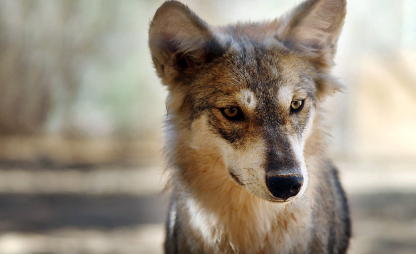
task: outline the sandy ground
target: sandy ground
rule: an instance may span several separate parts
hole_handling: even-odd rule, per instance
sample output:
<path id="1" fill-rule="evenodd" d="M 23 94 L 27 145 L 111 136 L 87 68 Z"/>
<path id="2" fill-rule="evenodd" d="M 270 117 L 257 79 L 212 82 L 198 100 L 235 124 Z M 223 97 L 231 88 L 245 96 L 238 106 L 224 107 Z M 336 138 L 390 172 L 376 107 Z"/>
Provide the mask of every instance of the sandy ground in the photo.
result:
<path id="1" fill-rule="evenodd" d="M 96 166 L 87 168 L 65 167 L 56 168 L 8 163 L 0 165 L 0 254 L 36 254 L 81 253 L 85 254 L 114 253 L 162 253 L 162 246 L 164 230 L 163 224 L 167 207 L 168 198 L 162 193 L 165 177 L 161 177 L 163 170 L 159 167 Z M 399 163 L 392 161 L 380 163 L 340 161 L 338 163 L 344 185 L 349 195 L 354 231 L 349 254 L 369 254 L 390 253 L 399 254 L 416 253 L 416 177 L 415 173 L 416 163 Z"/>

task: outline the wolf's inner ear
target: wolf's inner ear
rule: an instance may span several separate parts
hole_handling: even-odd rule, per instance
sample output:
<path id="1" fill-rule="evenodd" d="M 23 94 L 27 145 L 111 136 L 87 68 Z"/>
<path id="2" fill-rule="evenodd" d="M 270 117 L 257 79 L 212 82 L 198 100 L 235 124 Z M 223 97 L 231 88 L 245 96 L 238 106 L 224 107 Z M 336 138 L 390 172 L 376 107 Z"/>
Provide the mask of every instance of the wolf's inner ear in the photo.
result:
<path id="1" fill-rule="evenodd" d="M 281 18 L 282 25 L 279 30 L 278 38 L 283 41 L 286 46 L 292 49 L 312 54 L 319 58 L 322 67 L 328 68 L 333 66 L 333 59 L 336 52 L 337 43 L 344 21 L 346 13 L 346 0 L 307 0 L 290 12 Z"/>
<path id="2" fill-rule="evenodd" d="M 218 41 L 215 37 L 210 26 L 202 20 L 186 6 L 179 2 L 175 1 L 167 1 L 158 9 L 150 25 L 149 34 L 149 45 L 153 61 L 158 74 L 161 77 L 164 84 L 170 86 L 175 85 L 179 79 L 186 75 L 191 75 L 197 71 L 205 64 L 213 59 L 216 55 L 220 55 L 222 51 L 221 47 Z"/>

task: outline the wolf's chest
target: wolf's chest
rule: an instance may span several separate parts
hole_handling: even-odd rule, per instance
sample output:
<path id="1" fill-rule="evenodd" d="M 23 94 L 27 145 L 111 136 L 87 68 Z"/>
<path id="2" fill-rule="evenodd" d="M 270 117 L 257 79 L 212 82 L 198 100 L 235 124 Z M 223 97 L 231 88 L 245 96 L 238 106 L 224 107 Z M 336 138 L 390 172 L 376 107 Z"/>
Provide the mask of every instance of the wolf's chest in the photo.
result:
<path id="1" fill-rule="evenodd" d="M 224 207 L 217 213 L 209 212 L 191 199 L 187 203 L 189 215 L 189 226 L 196 238 L 202 240 L 205 249 L 204 252 L 211 253 L 302 253 L 307 247 L 310 237 L 309 226 L 311 223 L 311 209 L 300 209 L 299 204 L 304 202 L 296 202 L 288 205 L 274 204 L 267 203 L 263 201 L 246 206 L 241 206 L 240 209 L 225 209 L 228 207 Z"/>

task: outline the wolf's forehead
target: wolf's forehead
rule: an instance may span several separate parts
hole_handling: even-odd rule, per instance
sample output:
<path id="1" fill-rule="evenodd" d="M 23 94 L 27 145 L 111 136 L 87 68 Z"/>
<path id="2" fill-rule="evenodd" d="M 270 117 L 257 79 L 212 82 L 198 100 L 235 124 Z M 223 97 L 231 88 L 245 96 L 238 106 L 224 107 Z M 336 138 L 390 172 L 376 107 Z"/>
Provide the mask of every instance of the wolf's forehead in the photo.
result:
<path id="1" fill-rule="evenodd" d="M 303 62 L 297 56 L 273 50 L 269 50 L 260 47 L 242 52 L 236 52 L 232 58 L 230 68 L 231 76 L 236 75 L 238 80 L 243 80 L 247 87 L 254 91 L 261 90 L 273 90 L 277 91 L 281 85 L 295 84 L 300 82 L 300 78 L 307 68 Z"/>
<path id="2" fill-rule="evenodd" d="M 222 62 L 213 69 L 208 82 L 215 84 L 212 88 L 215 94 L 220 96 L 214 99 L 217 101 L 222 99 L 231 100 L 233 98 L 243 105 L 254 108 L 265 103 L 272 104 L 290 104 L 294 93 L 299 97 L 303 97 L 306 92 L 302 90 L 308 90 L 311 83 L 307 76 L 306 69 L 297 57 L 291 56 L 269 51 L 261 48 L 257 48 L 244 52 L 234 52 L 227 57 L 227 61 Z"/>

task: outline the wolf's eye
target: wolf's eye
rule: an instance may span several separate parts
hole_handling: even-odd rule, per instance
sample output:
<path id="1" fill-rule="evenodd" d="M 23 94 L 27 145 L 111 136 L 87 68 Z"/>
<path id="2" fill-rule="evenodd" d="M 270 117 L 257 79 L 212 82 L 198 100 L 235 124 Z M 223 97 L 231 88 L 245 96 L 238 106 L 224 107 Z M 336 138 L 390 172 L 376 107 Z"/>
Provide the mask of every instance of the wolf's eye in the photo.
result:
<path id="1" fill-rule="evenodd" d="M 225 110 L 224 108 L 224 113 L 229 117 L 235 117 L 237 115 L 238 111 L 238 109 L 236 108 L 226 108 Z"/>
<path id="2" fill-rule="evenodd" d="M 300 111 L 303 107 L 304 103 L 304 100 L 299 100 L 295 101 L 292 101 L 291 106 L 291 110 L 292 112 L 296 112 Z"/>
<path id="3" fill-rule="evenodd" d="M 236 107 L 232 107 L 228 108 L 222 108 L 221 111 L 224 116 L 229 120 L 241 120 L 243 119 L 243 115 L 240 109 Z"/>

